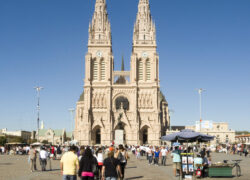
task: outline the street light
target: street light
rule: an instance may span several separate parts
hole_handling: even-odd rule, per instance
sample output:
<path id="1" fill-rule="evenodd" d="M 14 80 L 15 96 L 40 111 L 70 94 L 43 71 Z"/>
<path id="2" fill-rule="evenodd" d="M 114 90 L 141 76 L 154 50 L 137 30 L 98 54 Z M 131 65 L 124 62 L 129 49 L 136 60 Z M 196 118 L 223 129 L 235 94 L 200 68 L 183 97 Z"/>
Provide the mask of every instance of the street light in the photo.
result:
<path id="1" fill-rule="evenodd" d="M 39 142 L 39 123 L 40 117 L 39 119 L 40 115 L 40 91 L 45 88 L 41 87 L 38 86 L 33 88 L 37 91 L 37 101 L 38 99 L 37 104 L 37 142 Z"/>
<path id="2" fill-rule="evenodd" d="M 202 94 L 205 90 L 206 92 L 206 89 L 201 88 L 197 89 L 197 90 L 199 94 L 199 98 L 200 108 L 200 132 L 201 130 L 202 116 Z"/>
<path id="3" fill-rule="evenodd" d="M 72 125 L 71 130 L 72 128 L 72 135 L 71 139 L 73 140 L 74 138 L 73 134 L 74 122 L 73 118 L 74 116 L 75 109 L 74 108 L 71 108 L 67 110 L 70 112 L 70 116 L 72 117 L 70 117 Z"/>
<path id="4" fill-rule="evenodd" d="M 172 130 L 171 125 L 171 114 L 174 114 L 176 112 L 172 109 L 170 109 L 168 110 L 169 116 L 169 130 L 171 131 Z"/>

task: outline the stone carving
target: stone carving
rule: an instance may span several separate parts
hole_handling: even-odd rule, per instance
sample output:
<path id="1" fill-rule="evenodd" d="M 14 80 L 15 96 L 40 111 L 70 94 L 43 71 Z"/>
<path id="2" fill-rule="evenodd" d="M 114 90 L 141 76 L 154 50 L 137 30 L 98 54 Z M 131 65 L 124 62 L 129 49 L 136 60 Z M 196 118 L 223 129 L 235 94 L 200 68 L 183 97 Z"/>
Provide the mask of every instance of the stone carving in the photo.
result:
<path id="1" fill-rule="evenodd" d="M 138 103 L 139 108 L 144 109 L 149 109 L 153 108 L 153 104 L 152 93 L 154 92 L 141 92 L 140 94 L 139 92 Z"/>
<path id="2" fill-rule="evenodd" d="M 78 116 L 81 120 L 83 116 L 83 108 L 79 108 L 78 112 Z"/>
<path id="3" fill-rule="evenodd" d="M 103 109 L 104 107 L 106 110 L 107 101 L 106 97 L 107 99 L 107 97 L 104 92 L 94 92 L 93 94 L 92 103 L 92 107 L 95 108 Z"/>

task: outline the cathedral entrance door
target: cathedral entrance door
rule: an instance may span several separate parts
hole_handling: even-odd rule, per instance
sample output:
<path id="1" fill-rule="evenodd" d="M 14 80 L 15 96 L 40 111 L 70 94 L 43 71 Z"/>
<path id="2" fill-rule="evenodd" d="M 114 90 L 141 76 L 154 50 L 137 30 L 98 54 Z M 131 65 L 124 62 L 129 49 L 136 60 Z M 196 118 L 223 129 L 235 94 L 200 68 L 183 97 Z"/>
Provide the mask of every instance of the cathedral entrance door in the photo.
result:
<path id="1" fill-rule="evenodd" d="M 125 124 L 121 122 L 120 122 L 115 129 L 114 140 L 115 140 L 115 144 L 117 145 L 121 144 L 125 144 L 126 140 L 126 136 L 124 128 Z"/>
<path id="2" fill-rule="evenodd" d="M 143 144 L 148 144 L 148 133 L 147 129 L 144 129 L 143 132 Z"/>
<path id="3" fill-rule="evenodd" d="M 95 144 L 101 144 L 101 133 L 100 129 L 97 129 L 96 132 L 96 140 Z"/>
<path id="4" fill-rule="evenodd" d="M 101 144 L 101 127 L 100 126 L 96 126 L 92 131 L 91 136 L 92 145 L 99 144 Z"/>
<path id="5" fill-rule="evenodd" d="M 140 141 L 141 145 L 149 144 L 148 143 L 148 133 L 149 127 L 147 126 L 143 126 L 145 127 L 141 128 L 140 133 Z"/>

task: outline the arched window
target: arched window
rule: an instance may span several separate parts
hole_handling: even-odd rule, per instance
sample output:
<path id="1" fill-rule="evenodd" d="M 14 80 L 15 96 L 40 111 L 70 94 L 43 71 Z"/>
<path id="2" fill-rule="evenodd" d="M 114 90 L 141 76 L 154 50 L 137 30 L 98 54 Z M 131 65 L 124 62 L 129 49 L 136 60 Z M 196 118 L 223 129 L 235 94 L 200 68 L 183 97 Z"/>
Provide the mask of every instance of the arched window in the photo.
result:
<path id="1" fill-rule="evenodd" d="M 103 59 L 101 62 L 101 80 L 105 80 L 105 63 Z"/>
<path id="2" fill-rule="evenodd" d="M 127 98 L 122 96 L 119 97 L 115 100 L 116 110 L 121 109 L 121 108 L 125 110 L 129 110 L 129 102 Z"/>
<path id="3" fill-rule="evenodd" d="M 143 65 L 142 61 L 139 61 L 138 68 L 138 72 L 139 80 L 143 80 Z"/>
<path id="4" fill-rule="evenodd" d="M 149 71 L 151 71 L 150 62 L 148 59 L 146 62 L 146 80 L 150 80 L 151 76 L 151 72 Z"/>
<path id="5" fill-rule="evenodd" d="M 94 60 L 93 63 L 93 80 L 98 80 L 98 64 L 96 60 Z"/>

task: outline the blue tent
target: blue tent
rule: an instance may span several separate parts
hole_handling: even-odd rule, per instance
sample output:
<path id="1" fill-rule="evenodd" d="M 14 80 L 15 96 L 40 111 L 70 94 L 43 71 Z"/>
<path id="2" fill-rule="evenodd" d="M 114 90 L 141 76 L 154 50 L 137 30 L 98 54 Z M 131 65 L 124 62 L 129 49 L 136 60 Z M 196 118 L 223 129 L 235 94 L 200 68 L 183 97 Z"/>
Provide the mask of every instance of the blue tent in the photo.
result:
<path id="1" fill-rule="evenodd" d="M 164 136 L 161 137 L 162 142 L 163 141 L 167 141 L 176 142 L 176 141 L 181 142 L 194 142 L 196 141 L 201 142 L 205 142 L 210 141 L 214 139 L 214 136 L 212 136 L 208 135 L 193 131 L 194 130 L 184 129 L 179 132 L 171 134 Z"/>

